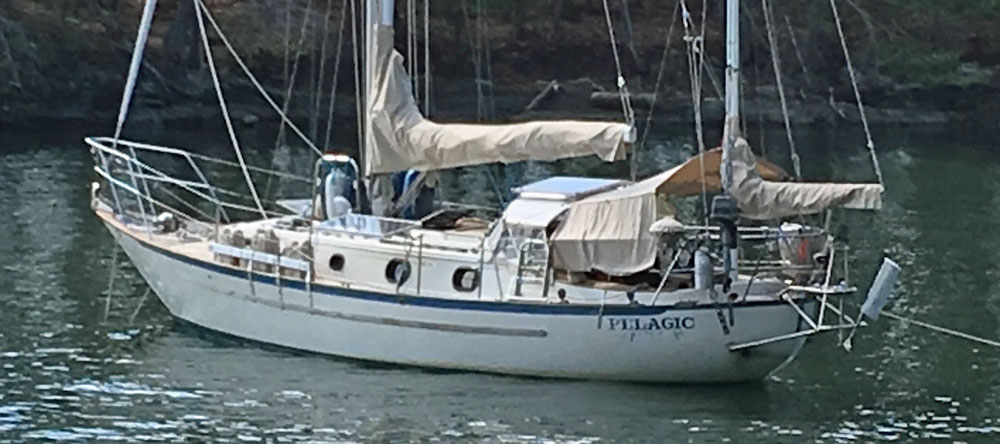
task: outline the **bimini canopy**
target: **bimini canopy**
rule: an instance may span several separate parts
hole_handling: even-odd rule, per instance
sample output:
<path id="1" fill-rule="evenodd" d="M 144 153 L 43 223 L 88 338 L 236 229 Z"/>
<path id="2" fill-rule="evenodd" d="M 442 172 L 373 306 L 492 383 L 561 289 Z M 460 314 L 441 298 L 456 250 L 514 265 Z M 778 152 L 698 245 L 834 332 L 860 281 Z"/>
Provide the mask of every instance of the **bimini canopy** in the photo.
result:
<path id="1" fill-rule="evenodd" d="M 673 211 L 665 198 L 698 195 L 704 189 L 711 193 L 721 192 L 721 150 L 715 149 L 664 172 L 637 183 L 591 197 L 571 204 L 565 220 L 553 235 L 552 248 L 555 267 L 581 273 L 595 270 L 611 275 L 629 275 L 648 269 L 655 263 L 656 255 L 656 232 L 677 230 L 677 223 L 671 219 Z M 752 219 L 769 219 L 816 213 L 833 206 L 860 209 L 879 209 L 882 186 L 869 184 L 813 184 L 773 182 L 787 177 L 784 171 L 769 162 L 756 160 L 745 140 L 740 138 L 732 152 L 734 183 L 732 193 L 740 206 L 741 216 Z"/>
<path id="2" fill-rule="evenodd" d="M 722 185 L 720 172 L 721 166 L 722 148 L 715 148 L 697 156 L 692 157 L 682 164 L 643 181 L 656 186 L 657 193 L 664 196 L 683 197 L 698 195 L 703 191 L 703 182 L 705 193 L 718 193 L 722 191 Z M 755 169 L 758 175 L 766 180 L 773 181 L 780 181 L 788 179 L 788 174 L 778 166 L 765 160 L 761 160 L 756 163 Z"/>
<path id="3" fill-rule="evenodd" d="M 370 174 L 387 173 L 411 169 L 430 170 L 497 162 L 507 163 L 528 160 L 549 160 L 594 155 L 606 161 L 625 159 L 627 144 L 634 138 L 630 126 L 619 123 L 567 121 L 536 122 L 502 125 L 438 124 L 424 118 L 417 107 L 412 94 L 411 80 L 403 67 L 403 57 L 392 48 L 393 30 L 391 26 L 380 24 L 376 26 L 376 62 L 369 114 L 373 146 L 367 148 L 366 172 Z"/>

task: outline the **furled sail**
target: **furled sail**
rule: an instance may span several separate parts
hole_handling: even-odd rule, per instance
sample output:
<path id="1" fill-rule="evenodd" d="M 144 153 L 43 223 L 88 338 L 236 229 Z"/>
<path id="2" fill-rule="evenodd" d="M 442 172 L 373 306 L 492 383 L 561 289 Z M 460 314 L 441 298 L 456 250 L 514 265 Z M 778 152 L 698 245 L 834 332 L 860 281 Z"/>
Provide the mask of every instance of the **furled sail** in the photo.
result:
<path id="1" fill-rule="evenodd" d="M 393 49 L 393 28 L 379 23 L 375 28 L 376 64 L 369 111 L 372 146 L 367 148 L 366 174 L 381 174 L 411 169 L 432 170 L 495 162 L 507 163 L 526 160 L 550 160 L 595 155 L 606 161 L 624 160 L 628 143 L 634 138 L 630 126 L 619 123 L 567 121 L 535 122 L 499 125 L 457 124 L 439 124 L 423 118 L 413 98 L 411 81 L 404 68 L 402 55 Z"/>
<path id="2" fill-rule="evenodd" d="M 733 171 L 733 189 L 729 191 L 737 201 L 740 209 L 740 216 L 748 219 L 763 220 L 819 213 L 831 207 L 839 207 L 862 210 L 877 210 L 881 208 L 881 194 L 884 189 L 880 184 L 824 183 L 771 182 L 761 177 L 758 171 L 757 162 L 746 139 L 739 137 L 736 141 L 731 154 Z"/>

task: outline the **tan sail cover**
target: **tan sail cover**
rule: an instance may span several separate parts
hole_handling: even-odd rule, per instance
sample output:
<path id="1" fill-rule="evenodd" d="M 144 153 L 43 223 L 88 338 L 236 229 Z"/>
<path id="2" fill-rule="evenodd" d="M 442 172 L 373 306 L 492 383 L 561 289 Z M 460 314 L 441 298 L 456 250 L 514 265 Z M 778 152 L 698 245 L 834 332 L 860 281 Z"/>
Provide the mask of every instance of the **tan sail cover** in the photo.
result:
<path id="1" fill-rule="evenodd" d="M 656 260 L 656 235 L 650 232 L 675 231 L 677 227 L 669 219 L 674 213 L 665 198 L 693 196 L 702 192 L 702 185 L 708 193 L 721 193 L 721 149 L 715 149 L 690 159 L 683 164 L 639 182 L 573 203 L 561 225 L 553 235 L 552 246 L 554 267 L 579 272 L 599 271 L 614 276 L 630 275 L 650 268 Z M 811 184 L 771 181 L 784 179 L 788 176 L 782 169 L 768 162 L 755 159 L 746 141 L 740 138 L 733 151 L 734 196 L 737 200 L 743 217 L 754 219 L 769 219 L 816 213 L 835 206 L 857 209 L 879 209 L 882 186 L 869 184 Z"/>
<path id="2" fill-rule="evenodd" d="M 738 203 L 741 217 L 750 219 L 763 220 L 818 213 L 832 207 L 865 210 L 877 210 L 881 208 L 881 194 L 884 188 L 878 184 L 772 182 L 763 179 L 759 173 L 758 164 L 746 140 L 740 137 L 736 142 L 731 154 L 733 163 L 733 187 L 731 193 Z"/>
<path id="3" fill-rule="evenodd" d="M 403 65 L 403 56 L 392 48 L 393 31 L 391 26 L 376 25 L 376 70 L 369 113 L 374 146 L 368 148 L 366 168 L 368 174 L 387 173 L 411 169 L 430 170 L 496 162 L 508 163 L 526 160 L 552 160 L 591 155 L 595 155 L 606 161 L 625 159 L 628 140 L 631 136 L 629 125 L 618 123 L 567 121 L 533 122 L 501 125 L 455 124 L 439 124 L 423 118 L 413 98 L 411 81 Z"/>

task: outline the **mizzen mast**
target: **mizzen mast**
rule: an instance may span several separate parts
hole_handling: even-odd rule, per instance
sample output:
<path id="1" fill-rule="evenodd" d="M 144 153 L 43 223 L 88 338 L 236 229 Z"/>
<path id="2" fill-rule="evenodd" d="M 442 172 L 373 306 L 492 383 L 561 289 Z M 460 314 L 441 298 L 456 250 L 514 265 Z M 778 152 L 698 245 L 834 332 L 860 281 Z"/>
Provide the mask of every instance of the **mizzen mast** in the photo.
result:
<path id="1" fill-rule="evenodd" d="M 736 224 L 738 217 L 737 204 L 731 193 L 733 185 L 732 152 L 739 134 L 740 90 L 740 43 L 739 0 L 727 0 L 726 19 L 726 61 L 725 84 L 725 105 L 726 113 L 723 134 L 721 167 L 720 171 L 724 194 L 713 199 L 711 215 L 713 220 L 723 227 L 723 264 L 727 282 L 723 285 L 727 292 L 729 283 L 737 281 L 737 257 L 738 259 Z"/>

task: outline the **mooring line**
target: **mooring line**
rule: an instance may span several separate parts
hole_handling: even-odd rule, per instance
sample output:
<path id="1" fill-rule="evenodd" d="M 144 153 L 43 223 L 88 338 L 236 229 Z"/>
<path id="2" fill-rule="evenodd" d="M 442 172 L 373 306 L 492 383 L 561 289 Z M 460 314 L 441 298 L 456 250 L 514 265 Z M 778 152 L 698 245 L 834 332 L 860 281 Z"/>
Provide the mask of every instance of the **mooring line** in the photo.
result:
<path id="1" fill-rule="evenodd" d="M 934 325 L 924 322 L 904 317 L 888 312 L 882 312 L 880 316 L 885 316 L 892 319 L 926 328 L 939 333 L 961 338 L 993 347 L 1000 348 L 1000 342 L 975 336 L 970 334 Z"/>

